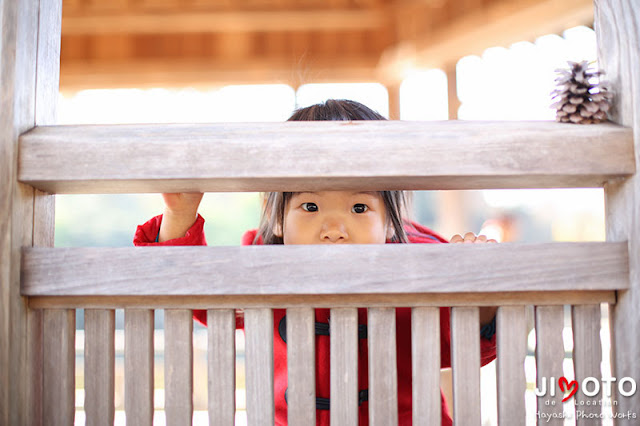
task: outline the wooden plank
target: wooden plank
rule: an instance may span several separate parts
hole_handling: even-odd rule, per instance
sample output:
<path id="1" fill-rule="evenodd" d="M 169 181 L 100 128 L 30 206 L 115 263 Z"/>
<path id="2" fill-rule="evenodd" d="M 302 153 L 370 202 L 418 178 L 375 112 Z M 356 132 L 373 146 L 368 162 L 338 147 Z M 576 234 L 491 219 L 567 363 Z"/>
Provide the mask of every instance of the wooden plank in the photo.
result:
<path id="1" fill-rule="evenodd" d="M 154 315 L 153 310 L 145 309 L 125 309 L 125 411 L 128 424 L 144 426 L 149 426 L 153 424 L 154 401 L 153 397 L 154 387 L 154 347 L 153 343 Z"/>
<path id="2" fill-rule="evenodd" d="M 481 55 L 486 48 L 492 46 L 506 46 L 522 40 L 532 40 L 540 36 L 576 26 L 592 23 L 593 13 L 593 0 L 521 0 L 517 1 L 494 2 L 472 13 L 457 17 L 454 21 L 441 27 L 438 31 L 430 32 L 415 41 L 400 43 L 385 52 L 385 57 L 391 58 L 380 66 L 387 76 L 399 72 L 402 63 L 406 63 L 408 52 L 412 52 L 410 58 L 415 65 L 424 68 L 443 68 L 447 63 L 454 62 L 467 55 Z"/>
<path id="3" fill-rule="evenodd" d="M 234 426 L 235 420 L 235 311 L 231 309 L 219 310 L 210 308 L 207 312 L 208 340 L 208 409 L 210 426 L 219 425 Z"/>
<path id="4" fill-rule="evenodd" d="M 42 367 L 39 372 L 30 370 L 42 362 L 42 314 L 28 311 L 26 300 L 20 296 L 20 248 L 34 244 L 34 238 L 39 239 L 43 230 L 34 230 L 34 220 L 38 220 L 39 210 L 34 218 L 34 189 L 17 183 L 18 135 L 38 123 L 36 116 L 36 98 L 47 101 L 37 107 L 45 116 L 55 110 L 56 103 L 45 95 L 40 96 L 42 85 L 53 84 L 55 77 L 43 71 L 54 62 L 59 62 L 59 49 L 52 49 L 48 58 L 44 59 L 42 53 L 46 47 L 38 45 L 38 37 L 55 31 L 55 10 L 60 7 L 61 1 L 40 2 L 36 0 L 6 0 L 0 4 L 1 35 L 0 43 L 0 139 L 0 340 L 0 424 L 40 424 L 42 420 Z M 51 19 L 38 19 L 42 12 L 51 14 Z M 48 236 L 53 229 L 44 229 Z"/>
<path id="5" fill-rule="evenodd" d="M 453 413 L 454 425 L 481 425 L 480 396 L 480 340 L 479 309 L 475 307 L 453 307 L 451 311 L 451 353 L 453 384 Z"/>
<path id="6" fill-rule="evenodd" d="M 234 33 L 278 31 L 316 31 L 377 29 L 386 24 L 386 19 L 382 10 L 372 9 L 317 9 L 315 10 L 276 10 L 210 11 L 202 10 L 197 12 L 171 10 L 164 12 L 155 10 L 148 13 L 95 13 L 97 12 L 66 14 L 63 19 L 65 35 L 128 34 L 189 33 Z"/>
<path id="7" fill-rule="evenodd" d="M 75 409 L 75 310 L 44 310 L 44 317 L 44 359 L 43 386 L 44 390 L 43 411 L 43 418 L 48 425 L 68 425 L 74 423 Z"/>
<path id="8" fill-rule="evenodd" d="M 615 291 L 562 291 L 554 292 L 544 292 L 464 293 L 414 293 L 410 294 L 304 295 L 263 296 L 259 295 L 225 296 L 70 296 L 30 297 L 29 306 L 34 309 L 53 308 L 142 308 L 146 309 L 163 308 L 182 308 L 205 309 L 212 307 L 232 309 L 237 308 L 282 308 L 312 306 L 319 308 L 371 306 L 375 307 L 458 306 L 507 306 L 527 304 L 550 305 L 602 303 L 615 303 Z"/>
<path id="9" fill-rule="evenodd" d="M 369 414 L 370 424 L 374 426 L 393 425 L 398 425 L 398 398 L 396 342 L 396 321 L 395 308 L 368 308 L 368 326 L 367 331 L 368 335 L 369 393 Z"/>
<path id="10" fill-rule="evenodd" d="M 558 386 L 559 377 L 564 377 L 563 362 L 565 353 L 562 333 L 564 326 L 564 306 L 536 306 L 535 311 L 536 335 L 536 357 L 537 387 L 544 395 L 537 398 L 537 425 L 561 425 L 565 423 L 562 417 L 563 409 L 563 395 Z"/>
<path id="11" fill-rule="evenodd" d="M 513 425 L 526 424 L 525 398 L 526 382 L 524 364 L 527 353 L 527 336 L 525 306 L 502 306 L 498 308 L 496 337 L 497 341 L 497 379 L 498 401 L 498 420 L 500 424 Z"/>
<path id="12" fill-rule="evenodd" d="M 274 425 L 274 399 L 273 382 L 274 378 L 273 347 L 273 314 L 271 309 L 246 309 L 245 314 L 245 353 L 247 421 L 250 425 Z"/>
<path id="13" fill-rule="evenodd" d="M 84 350 L 84 380 L 85 396 L 84 405 L 87 425 L 113 425 L 115 408 L 114 399 L 115 373 L 115 310 L 105 310 L 85 309 L 84 314 L 85 343 Z"/>
<path id="14" fill-rule="evenodd" d="M 350 56 L 319 58 L 313 64 L 314 76 L 291 73 L 291 56 L 267 57 L 259 57 L 255 55 L 244 59 L 240 69 L 237 62 L 218 62 L 212 67 L 210 58 L 183 58 L 179 61 L 172 61 L 162 57 L 149 59 L 145 58 L 131 59 L 125 62 L 118 62 L 103 60 L 89 63 L 82 59 L 64 60 L 61 65 L 61 89 L 71 92 L 99 87 L 108 88 L 129 88 L 184 87 L 196 85 L 211 85 L 213 81 L 222 84 L 262 84 L 266 82 L 281 81 L 294 87 L 311 82 L 321 83 L 369 82 L 378 80 L 375 68 L 379 60 L 379 56 L 365 52 Z M 299 39 L 302 33 L 293 38 L 304 46 L 308 46 Z M 65 49 L 72 47 L 66 41 Z M 206 40 L 211 40 L 210 36 L 205 35 Z"/>
<path id="15" fill-rule="evenodd" d="M 311 122 L 212 124 L 57 126 L 37 128 L 20 136 L 19 179 L 39 189 L 54 193 L 96 193 L 219 191 L 276 191 L 428 189 L 468 189 L 552 187 L 601 187 L 607 179 L 627 176 L 634 173 L 632 134 L 629 129 L 607 124 L 580 126 L 551 122 L 478 122 L 456 121 L 431 122 L 370 121 L 366 122 Z M 314 166 L 312 171 L 307 165 L 312 159 Z"/>
<path id="16" fill-rule="evenodd" d="M 601 321 L 600 304 L 582 305 L 572 307 L 572 324 L 574 344 L 573 355 L 575 378 L 582 387 L 583 380 L 588 377 L 593 377 L 599 380 L 603 375 L 600 368 L 602 360 L 602 348 L 600 336 Z M 576 410 L 580 412 L 580 416 L 576 415 L 576 421 L 578 426 L 593 424 L 593 419 L 600 418 L 602 410 L 602 392 L 598 393 L 596 396 L 590 397 L 585 394 L 583 388 L 581 392 L 576 392 L 575 397 Z M 592 382 L 588 390 L 594 391 Z"/>
<path id="17" fill-rule="evenodd" d="M 164 321 L 165 339 L 164 358 L 165 402 L 166 424 L 191 424 L 193 411 L 193 326 L 192 311 L 187 309 L 167 309 L 165 313 Z"/>
<path id="18" fill-rule="evenodd" d="M 150 295 L 255 295 L 336 294 L 492 292 L 595 290 L 615 290 L 628 288 L 627 243 L 590 242 L 586 243 L 501 244 L 469 245 L 418 244 L 315 246 L 197 247 L 64 248 L 30 248 L 24 252 L 22 290 L 23 295 L 35 296 Z M 402 285 L 398 286 L 397 265 L 403 263 Z M 425 267 L 430 271 L 430 280 L 424 280 Z M 274 280 L 262 280 L 266 273 Z M 352 277 L 346 282 L 340 278 L 347 275 Z M 191 273 L 187 276 L 180 272 L 188 269 Z M 354 270 L 367 272 L 353 275 Z M 239 267 L 244 274 L 236 274 Z"/>
<path id="19" fill-rule="evenodd" d="M 357 308 L 332 308 L 330 312 L 330 364 L 331 368 L 330 387 L 330 423 L 348 426 L 358 426 L 358 325 Z"/>
<path id="20" fill-rule="evenodd" d="M 293 426 L 298 425 L 313 425 L 316 421 L 315 368 L 316 364 L 315 339 L 315 312 L 313 308 L 295 308 L 287 309 L 286 315 L 287 357 L 288 384 L 287 391 L 287 406 L 288 424 Z"/>
<path id="21" fill-rule="evenodd" d="M 422 425 L 441 424 L 440 370 L 441 365 L 440 352 L 440 318 L 439 307 L 420 307 L 413 308 L 411 313 L 412 361 L 413 386 L 412 391 L 412 407 L 413 425 Z"/>
<path id="22" fill-rule="evenodd" d="M 27 424 L 34 426 L 38 426 L 43 424 L 43 380 L 44 350 L 43 346 L 44 318 L 44 313 L 42 309 L 29 309 L 28 314 L 29 345 L 28 362 L 28 372 L 29 388 L 28 390 L 30 409 L 27 415 Z"/>
<path id="23" fill-rule="evenodd" d="M 640 339 L 637 334 L 640 329 L 640 249 L 640 223 L 638 219 L 640 208 L 640 176 L 636 175 L 624 181 L 610 181 L 605 187 L 607 241 L 616 241 L 629 240 L 630 276 L 630 290 L 618 292 L 618 303 L 612 311 L 612 316 L 613 374 L 616 378 L 630 377 L 637 381 L 640 376 L 640 364 L 637 357 L 640 352 Z M 597 40 L 599 46 L 598 57 L 599 65 L 606 73 L 612 92 L 617 94 L 613 100 L 610 117 L 611 121 L 625 125 L 634 130 L 635 162 L 637 168 L 640 161 L 640 118 L 638 106 L 640 99 L 640 88 L 637 83 L 640 76 L 640 58 L 632 53 L 640 50 L 640 24 L 638 20 L 637 3 L 629 0 L 619 1 L 599 0 L 594 2 L 595 8 L 595 25 Z M 637 412 L 640 405 L 640 390 L 632 397 L 613 396 L 619 404 L 615 410 L 620 413 Z"/>

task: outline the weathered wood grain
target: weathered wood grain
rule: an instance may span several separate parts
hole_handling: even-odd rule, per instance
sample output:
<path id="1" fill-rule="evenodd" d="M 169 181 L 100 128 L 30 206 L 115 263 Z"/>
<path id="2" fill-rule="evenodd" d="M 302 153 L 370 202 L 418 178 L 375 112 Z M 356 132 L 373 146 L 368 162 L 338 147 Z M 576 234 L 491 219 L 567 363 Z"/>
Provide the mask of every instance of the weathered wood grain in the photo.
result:
<path id="1" fill-rule="evenodd" d="M 154 310 L 144 309 L 125 309 L 125 411 L 127 422 L 133 425 L 148 426 L 153 425 L 154 399 L 154 347 L 153 343 L 154 317 Z"/>
<path id="2" fill-rule="evenodd" d="M 600 337 L 601 321 L 600 304 L 582 305 L 572 307 L 572 324 L 574 345 L 573 354 L 575 377 L 581 387 L 584 379 L 588 377 L 593 377 L 597 379 L 604 377 L 601 372 L 602 348 Z M 576 409 L 585 415 L 576 416 L 576 422 L 578 426 L 586 426 L 594 423 L 592 419 L 599 419 L 602 411 L 602 393 L 590 398 L 583 392 L 576 392 L 575 397 Z"/>
<path id="3" fill-rule="evenodd" d="M 26 418 L 29 425 L 34 426 L 39 426 L 43 424 L 43 380 L 44 350 L 43 346 L 44 320 L 44 311 L 41 309 L 30 309 L 28 311 L 28 335 L 29 341 L 28 364 L 28 392 L 30 409 L 27 414 Z"/>
<path id="4" fill-rule="evenodd" d="M 640 378 L 640 364 L 637 357 L 640 352 L 640 339 L 637 334 L 640 328 L 640 247 L 640 177 L 637 174 L 623 181 L 609 181 L 605 187 L 606 231 L 608 241 L 629 241 L 630 275 L 630 290 L 618 292 L 618 303 L 612 311 L 613 331 L 612 336 L 613 352 L 613 376 Z M 635 153 L 634 158 L 637 171 L 640 163 L 640 110 L 638 106 L 640 102 L 640 58 L 637 54 L 640 49 L 640 20 L 637 1 L 631 0 L 595 0 L 595 25 L 598 47 L 598 61 L 614 94 L 610 116 L 610 120 L 633 129 Z M 635 396 L 626 398 L 613 396 L 618 401 L 617 412 L 624 413 L 630 410 L 637 413 L 640 406 L 640 392 L 636 392 Z"/>
<path id="5" fill-rule="evenodd" d="M 558 386 L 558 379 L 564 376 L 563 363 L 565 353 L 562 333 L 564 326 L 564 306 L 535 306 L 536 345 L 536 358 L 537 388 L 543 392 L 546 380 L 546 394 L 537 398 L 537 425 L 563 425 L 564 421 L 562 417 L 563 409 L 562 400 L 564 396 Z"/>
<path id="6" fill-rule="evenodd" d="M 84 360 L 84 380 L 85 396 L 84 405 L 87 425 L 113 425 L 114 419 L 115 353 L 115 310 L 103 310 L 85 309 L 84 327 L 85 333 Z"/>
<path id="7" fill-rule="evenodd" d="M 396 312 L 394 308 L 368 308 L 368 326 L 367 331 L 368 335 L 369 377 L 369 416 L 370 424 L 374 426 L 390 426 L 398 424 L 398 398 L 396 340 Z"/>
<path id="8" fill-rule="evenodd" d="M 75 413 L 75 310 L 44 310 L 44 346 L 43 397 L 43 420 L 47 425 L 60 426 L 73 424 Z"/>
<path id="9" fill-rule="evenodd" d="M 459 189 L 555 187 L 601 187 L 606 180 L 634 173 L 632 134 L 628 129 L 607 124 L 579 126 L 548 122 L 437 122 L 364 121 L 360 122 L 303 122 L 188 125 L 125 125 L 41 127 L 22 135 L 20 141 L 19 179 L 44 191 L 55 193 L 121 193 L 144 192 L 320 190 Z"/>
<path id="10" fill-rule="evenodd" d="M 235 425 L 235 313 L 234 309 L 208 309 L 207 314 L 208 342 L 208 409 L 210 426 L 222 425 L 231 426 Z"/>
<path id="11" fill-rule="evenodd" d="M 271 309 L 248 309 L 244 311 L 245 337 L 245 356 L 247 411 L 248 424 L 262 426 L 273 426 L 275 413 L 273 384 L 274 376 L 273 349 L 273 314 Z"/>
<path id="12" fill-rule="evenodd" d="M 554 292 L 513 292 L 491 293 L 487 292 L 467 293 L 422 293 L 400 294 L 395 293 L 381 294 L 293 295 L 272 296 L 256 295 L 224 296 L 207 295 L 187 296 L 48 296 L 29 298 L 29 306 L 34 309 L 53 308 L 142 308 L 146 309 L 163 308 L 182 308 L 207 309 L 213 306 L 217 308 L 282 308 L 312 306 L 320 308 L 374 306 L 372 307 L 457 306 L 518 306 L 523 304 L 554 305 L 602 303 L 615 303 L 615 291 L 560 291 Z"/>
<path id="13" fill-rule="evenodd" d="M 167 424 L 191 424 L 193 411 L 193 326 L 192 311 L 187 309 L 166 309 L 164 323 L 165 337 L 164 360 L 165 372 L 164 376 L 165 384 L 165 410 Z"/>
<path id="14" fill-rule="evenodd" d="M 499 424 L 511 425 L 526 424 L 525 399 L 526 382 L 524 364 L 527 353 L 527 338 L 525 306 L 522 306 L 502 306 L 498 308 L 496 337 L 497 341 L 497 368 L 498 416 Z"/>
<path id="15" fill-rule="evenodd" d="M 480 340 L 479 309 L 475 307 L 453 307 L 451 311 L 451 353 L 453 384 L 453 415 L 454 425 L 462 425 L 469 426 L 481 424 L 480 398 Z"/>
<path id="16" fill-rule="evenodd" d="M 288 424 L 293 426 L 298 425 L 302 426 L 315 424 L 316 401 L 315 388 L 315 367 L 316 363 L 315 342 L 315 317 L 314 308 L 295 308 L 287 309 L 286 317 L 287 355 L 288 386 L 287 395 Z"/>
<path id="17" fill-rule="evenodd" d="M 413 425 L 425 425 L 441 424 L 440 369 L 441 365 L 440 354 L 440 322 L 439 307 L 421 307 L 412 309 L 411 317 L 412 355 L 412 366 L 413 384 L 412 395 Z"/>
<path id="18" fill-rule="evenodd" d="M 0 3 L 1 36 L 0 41 L 0 165 L 0 377 L 4 379 L 0 386 L 0 424 L 42 424 L 42 339 L 42 314 L 29 312 L 25 299 L 20 296 L 20 247 L 32 246 L 34 238 L 42 241 L 42 232 L 52 235 L 52 229 L 34 229 L 34 222 L 39 220 L 41 211 L 34 212 L 34 189 L 17 183 L 18 135 L 32 128 L 36 123 L 36 97 L 42 84 L 58 84 L 54 76 L 39 72 L 59 59 L 59 49 L 52 49 L 47 59 L 40 56 L 45 46 L 38 46 L 38 36 L 55 31 L 55 10 L 61 6 L 61 1 L 41 2 L 37 0 L 7 0 Z M 55 110 L 57 99 L 44 96 L 38 108 L 46 115 Z M 41 12 L 51 13 L 51 20 L 38 19 Z M 41 365 L 39 371 L 32 371 L 33 366 Z M 50 121 L 41 124 L 54 124 Z"/>
<path id="19" fill-rule="evenodd" d="M 330 387 L 330 399 L 331 403 L 330 418 L 330 423 L 348 426 L 356 426 L 358 422 L 358 321 L 356 308 L 333 308 L 330 312 L 330 364 L 331 368 Z"/>
<path id="20" fill-rule="evenodd" d="M 354 245 L 330 246 L 176 247 L 94 248 L 29 248 L 24 252 L 22 293 L 31 296 L 57 295 L 61 296 L 82 295 L 250 295 L 413 293 L 474 292 L 600 290 L 615 290 L 628 288 L 627 243 L 590 242 L 586 243 L 503 244 L 473 245 L 403 244 L 358 246 Z M 403 274 L 398 282 L 397 264 L 403 264 Z M 430 280 L 424 280 L 424 269 L 430 270 Z M 191 272 L 187 276 L 182 273 L 186 268 Z M 353 274 L 354 270 L 367 272 Z M 274 279 L 263 280 L 264 275 Z M 239 268 L 244 274 L 236 274 Z"/>

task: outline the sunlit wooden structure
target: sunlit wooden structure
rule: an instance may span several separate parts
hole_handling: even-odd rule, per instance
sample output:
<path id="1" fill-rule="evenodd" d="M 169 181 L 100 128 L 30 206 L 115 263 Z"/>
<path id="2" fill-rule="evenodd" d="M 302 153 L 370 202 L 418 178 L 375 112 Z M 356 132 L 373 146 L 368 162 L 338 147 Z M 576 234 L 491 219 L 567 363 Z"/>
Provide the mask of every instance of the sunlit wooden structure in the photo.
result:
<path id="1" fill-rule="evenodd" d="M 192 308 L 209 309 L 209 411 L 211 424 L 232 424 L 234 408 L 233 309 L 245 309 L 248 410 L 249 424 L 273 424 L 272 308 L 285 307 L 296 321 L 288 321 L 290 424 L 314 424 L 315 400 L 313 357 L 313 307 L 332 307 L 332 423 L 357 425 L 356 307 L 369 307 L 370 387 L 370 419 L 375 426 L 397 423 L 394 306 L 412 307 L 414 423 L 439 423 L 438 342 L 430 331 L 438 328 L 437 306 L 452 306 L 452 338 L 455 424 L 480 425 L 478 306 L 498 304 L 498 412 L 501 425 L 524 424 L 525 305 L 536 305 L 536 358 L 538 379 L 563 376 L 563 305 L 572 305 L 575 348 L 573 354 L 576 378 L 600 377 L 600 303 L 608 303 L 612 314 L 614 377 L 640 379 L 640 247 L 640 180 L 637 174 L 640 143 L 640 17 L 633 0 L 594 2 L 600 61 L 616 94 L 612 124 L 577 126 L 548 123 L 314 123 L 189 125 L 101 126 L 53 127 L 58 86 L 61 23 L 74 29 L 69 38 L 89 32 L 107 48 L 110 38 L 102 35 L 116 24 L 81 24 L 82 20 L 62 19 L 61 1 L 5 0 L 2 6 L 0 150 L 0 248 L 0 424 L 72 424 L 75 411 L 75 308 L 85 308 L 85 408 L 89 424 L 112 424 L 114 413 L 114 308 L 126 309 L 125 411 L 130 424 L 150 424 L 153 418 L 153 309 L 165 309 L 166 403 L 167 424 L 190 424 L 192 415 Z M 604 187 L 607 199 L 607 242 L 470 246 L 296 247 L 53 249 L 53 193 L 300 190 L 305 189 L 425 189 L 593 187 Z M 382 74 L 403 64 L 403 43 L 413 44 L 416 61 L 426 61 L 453 37 L 467 37 L 450 27 L 420 40 L 422 21 L 417 22 L 406 39 L 398 34 L 376 45 L 375 63 Z M 387 18 L 396 3 L 362 2 L 360 8 L 380 11 L 335 23 L 363 33 Z M 132 33 L 121 37 L 144 37 L 167 23 L 161 18 L 138 25 L 117 24 Z M 268 21 L 257 14 L 229 34 L 244 39 L 249 31 L 267 30 Z M 630 397 L 615 395 L 618 411 L 640 413 L 640 393 Z M 204 29 L 197 13 L 173 28 L 175 32 Z M 561 414 L 560 393 L 554 407 L 539 403 L 538 411 Z M 401 263 L 407 277 L 400 289 L 392 271 Z M 239 56 L 253 57 L 253 42 L 244 40 Z M 265 160 L 249 165 L 244 155 L 249 149 Z M 462 11 L 470 10 L 493 2 L 467 1 Z M 487 34 L 508 34 L 508 29 L 486 25 Z M 408 10 L 448 3 L 407 3 Z M 186 165 L 180 153 L 201 152 Z M 309 171 L 304 159 L 314 159 L 318 172 Z M 397 33 L 405 20 L 393 14 Z M 432 269 L 432 280 L 423 279 L 423 268 Z M 68 2 L 80 15 L 83 2 Z M 333 167 L 346 158 L 349 168 Z M 535 2 L 561 8 L 560 2 Z M 618 424 L 636 424 L 634 420 L 618 420 Z M 191 270 L 186 286 L 183 269 Z M 535 10 L 534 2 L 518 2 Z M 345 273 L 358 278 L 344 282 Z M 355 20 L 364 28 L 348 27 Z M 447 13 L 458 13 L 448 4 Z"/>
<path id="2" fill-rule="evenodd" d="M 136 87 L 208 87 L 229 84 L 262 83 L 284 83 L 296 88 L 305 83 L 336 82 L 381 82 L 389 90 L 391 118 L 399 118 L 399 85 L 410 71 L 417 68 L 444 68 L 455 88 L 455 64 L 464 55 L 481 54 L 484 49 L 561 31 L 574 25 L 591 25 L 593 21 L 593 6 L 590 0 L 410 0 L 292 0 L 200 1 L 157 0 L 100 2 L 89 0 L 73 0 L 64 2 L 62 21 L 61 90 L 72 91 L 87 88 Z M 451 102 L 451 111 L 455 111 L 457 103 Z"/>

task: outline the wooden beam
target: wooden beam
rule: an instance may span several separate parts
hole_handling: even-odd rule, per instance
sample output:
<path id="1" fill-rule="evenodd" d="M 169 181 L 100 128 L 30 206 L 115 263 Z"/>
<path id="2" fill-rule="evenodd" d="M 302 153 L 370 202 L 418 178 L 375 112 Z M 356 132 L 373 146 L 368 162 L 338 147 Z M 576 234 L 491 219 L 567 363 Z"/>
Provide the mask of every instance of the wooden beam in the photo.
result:
<path id="1" fill-rule="evenodd" d="M 636 174 L 627 180 L 610 182 L 605 188 L 607 241 L 620 241 L 629 238 L 630 280 L 630 289 L 618 293 L 619 304 L 613 310 L 612 320 L 613 325 L 612 344 L 613 352 L 613 368 L 612 375 L 617 378 L 630 377 L 637 381 L 640 376 L 640 366 L 637 355 L 640 351 L 640 308 L 640 224 L 640 176 Z M 599 48 L 598 59 L 613 92 L 617 94 L 614 98 L 610 117 L 612 121 L 634 128 L 635 158 L 636 166 L 640 165 L 640 114 L 640 85 L 640 58 L 637 54 L 640 49 L 640 18 L 636 2 L 632 0 L 596 0 L 596 35 Z M 620 404 L 614 408 L 614 412 L 624 413 L 628 411 L 637 413 L 640 406 L 640 392 L 636 391 L 635 395 L 627 397 L 618 394 L 612 398 Z"/>
<path id="2" fill-rule="evenodd" d="M 54 193 L 124 193 L 143 192 L 325 190 L 460 189 L 574 187 L 601 187 L 606 180 L 630 175 L 635 171 L 631 135 L 628 129 L 607 124 L 583 126 L 550 122 L 361 122 L 309 122 L 185 125 L 118 125 L 42 127 L 22 135 L 20 141 L 19 179 L 42 190 Z"/>
<path id="3" fill-rule="evenodd" d="M 215 58 L 196 60 L 183 59 L 179 60 L 161 59 L 150 60 L 134 59 L 125 62 L 117 61 L 104 62 L 63 61 L 61 65 L 61 91 L 76 91 L 84 89 L 130 87 L 216 87 L 229 84 L 249 84 L 282 83 L 294 86 L 310 83 L 324 83 L 365 82 L 378 81 L 375 69 L 378 59 L 378 55 L 371 55 L 333 60 L 310 59 L 305 62 L 277 59 L 267 59 L 263 60 L 249 58 L 241 61 Z"/>
<path id="4" fill-rule="evenodd" d="M 364 306 L 389 307 L 402 306 L 406 307 L 427 306 L 435 307 L 446 306 L 512 306 L 535 305 L 573 305 L 603 303 L 616 304 L 616 295 L 614 290 L 595 291 L 511 292 L 490 293 L 486 292 L 401 294 L 317 295 L 295 295 L 273 296 L 258 295 L 234 296 L 117 296 L 38 296 L 29 298 L 29 306 L 34 309 L 58 308 L 109 309 L 124 308 L 155 309 L 180 308 L 196 309 L 277 308 L 304 307 L 312 306 L 316 308 L 355 308 Z"/>
<path id="5" fill-rule="evenodd" d="M 403 41 L 384 53 L 379 68 L 380 72 L 389 79 L 393 77 L 402 79 L 409 68 L 440 68 L 451 62 L 455 63 L 464 56 L 482 53 L 485 49 L 494 46 L 505 46 L 518 41 L 530 40 L 546 34 L 560 32 L 573 26 L 593 23 L 593 0 L 528 0 L 524 2 L 518 1 L 497 2 L 476 12 L 465 15 L 457 19 L 440 31 L 432 32 L 420 39 Z"/>
<path id="6" fill-rule="evenodd" d="M 289 31 L 325 31 L 377 29 L 388 24 L 388 19 L 381 9 L 338 9 L 258 11 L 224 11 L 214 12 L 208 11 L 129 13 L 110 13 L 92 14 L 84 13 L 65 14 L 62 21 L 63 35 L 89 34 L 147 34 L 180 33 L 247 32 Z"/>
<path id="7" fill-rule="evenodd" d="M 21 247 L 50 243 L 53 234 L 51 197 L 37 193 L 33 188 L 17 182 L 18 135 L 38 124 L 52 124 L 56 103 L 51 96 L 57 96 L 58 76 L 54 65 L 59 62 L 61 1 L 8 0 L 0 2 L 1 37 L 0 42 L 0 160 L 0 424 L 42 424 L 43 378 L 41 374 L 43 359 L 43 315 L 29 310 L 27 302 L 20 294 L 20 277 Z M 39 367 L 37 373 L 31 370 Z"/>
<path id="8" fill-rule="evenodd" d="M 627 243 L 588 243 L 504 244 L 474 245 L 405 244 L 331 247 L 325 246 L 197 247 L 75 248 L 29 248 L 24 251 L 22 294 L 28 296 L 210 295 L 291 295 L 482 292 L 575 291 L 621 290 L 628 288 Z M 399 280 L 396 269 L 397 264 L 403 264 L 403 277 Z M 190 271 L 188 277 L 182 273 L 186 268 Z M 259 277 L 272 276 L 267 282 Z M 429 279 L 425 279 L 425 271 L 429 271 Z M 236 274 L 239 267 L 244 274 Z"/>

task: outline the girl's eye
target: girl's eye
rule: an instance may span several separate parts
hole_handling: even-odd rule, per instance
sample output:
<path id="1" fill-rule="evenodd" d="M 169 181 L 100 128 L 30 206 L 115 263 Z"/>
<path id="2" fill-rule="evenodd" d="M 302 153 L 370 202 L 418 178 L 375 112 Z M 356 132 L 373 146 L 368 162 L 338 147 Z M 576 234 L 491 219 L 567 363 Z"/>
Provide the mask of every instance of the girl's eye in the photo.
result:
<path id="1" fill-rule="evenodd" d="M 352 212 L 357 213 L 363 213 L 368 210 L 368 206 L 366 204 L 358 203 L 359 204 L 355 204 L 352 208 Z"/>
<path id="2" fill-rule="evenodd" d="M 318 208 L 316 204 L 314 203 L 307 202 L 301 204 L 302 209 L 309 212 L 314 212 L 318 211 Z"/>

